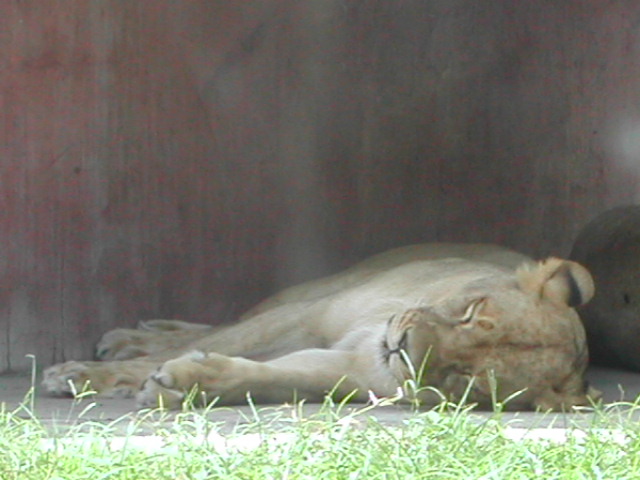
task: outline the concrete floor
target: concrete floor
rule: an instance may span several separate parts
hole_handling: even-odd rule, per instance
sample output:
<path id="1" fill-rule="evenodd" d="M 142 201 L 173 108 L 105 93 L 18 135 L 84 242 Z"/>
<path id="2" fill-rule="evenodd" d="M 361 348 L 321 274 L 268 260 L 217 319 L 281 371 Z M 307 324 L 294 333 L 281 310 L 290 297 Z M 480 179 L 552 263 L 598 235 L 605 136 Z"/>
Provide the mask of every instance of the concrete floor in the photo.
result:
<path id="1" fill-rule="evenodd" d="M 125 431 L 132 418 L 142 419 L 138 434 L 152 434 L 160 426 L 169 424 L 175 414 L 144 416 L 134 410 L 133 399 L 113 399 L 91 398 L 79 401 L 63 398 L 52 398 L 40 394 L 37 389 L 32 401 L 27 397 L 31 384 L 31 379 L 23 375 L 2 375 L 0 379 L 0 400 L 10 412 L 20 408 L 20 416 L 28 416 L 31 409 L 35 411 L 36 416 L 55 435 L 82 424 L 89 425 L 99 423 L 112 425 L 115 429 Z M 640 373 L 593 367 L 587 375 L 592 385 L 604 392 L 605 403 L 625 401 L 632 402 L 640 395 Z M 592 413 L 564 414 L 542 414 L 530 412 L 508 412 L 501 417 L 513 428 L 562 428 L 572 424 L 589 424 L 593 419 Z M 217 409 L 210 413 L 212 420 L 219 422 L 221 432 L 231 431 L 239 425 L 250 423 L 254 417 L 252 409 L 247 406 Z M 412 414 L 410 407 L 397 405 L 374 409 L 368 414 L 375 417 L 381 422 L 391 425 L 399 424 Z M 260 407 L 261 419 L 290 418 L 300 415 L 300 409 L 287 405 Z M 617 421 L 629 421 L 628 408 L 617 408 L 610 411 L 612 426 Z M 319 411 L 319 405 L 308 404 L 302 407 L 302 415 L 309 416 Z M 363 407 L 362 405 L 350 405 L 344 413 Z M 477 412 L 478 419 L 486 418 L 490 413 Z M 640 415 L 634 411 L 631 418 L 640 420 Z"/>

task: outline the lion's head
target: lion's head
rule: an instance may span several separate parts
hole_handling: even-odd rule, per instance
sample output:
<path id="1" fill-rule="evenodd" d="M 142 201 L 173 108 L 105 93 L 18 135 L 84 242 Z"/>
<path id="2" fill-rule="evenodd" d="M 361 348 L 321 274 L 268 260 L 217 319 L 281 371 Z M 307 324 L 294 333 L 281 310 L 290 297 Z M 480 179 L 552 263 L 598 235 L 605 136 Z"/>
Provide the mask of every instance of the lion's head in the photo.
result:
<path id="1" fill-rule="evenodd" d="M 466 394 L 468 400 L 490 408 L 492 401 L 501 401 L 518 392 L 505 406 L 510 409 L 567 409 L 573 406 L 589 404 L 589 398 L 598 398 L 598 392 L 589 388 L 584 379 L 588 356 L 584 329 L 573 307 L 586 303 L 594 294 L 593 281 L 588 271 L 577 263 L 551 258 L 541 263 L 523 266 L 514 273 L 493 274 L 451 286 L 451 295 L 445 295 L 434 304 L 411 310 L 390 320 L 383 348 L 390 368 L 399 381 L 410 379 L 425 365 L 422 384 L 436 387 L 451 400 L 459 400 Z"/>

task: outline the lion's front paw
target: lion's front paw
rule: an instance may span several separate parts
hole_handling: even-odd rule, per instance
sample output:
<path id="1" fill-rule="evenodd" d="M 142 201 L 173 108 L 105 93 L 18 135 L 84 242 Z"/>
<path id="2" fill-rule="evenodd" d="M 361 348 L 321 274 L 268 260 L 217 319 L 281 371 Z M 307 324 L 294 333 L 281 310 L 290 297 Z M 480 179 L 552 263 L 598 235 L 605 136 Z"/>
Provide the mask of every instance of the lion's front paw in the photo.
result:
<path id="1" fill-rule="evenodd" d="M 86 390 L 90 390 L 88 373 L 89 367 L 81 362 L 71 361 L 65 363 L 54 365 L 44 370 L 42 385 L 48 394 L 56 396 L 73 396 Z"/>
<path id="2" fill-rule="evenodd" d="M 163 407 L 173 409 L 180 407 L 185 398 L 193 391 L 195 395 L 193 399 L 196 403 L 205 403 L 219 396 L 228 394 L 238 385 L 238 379 L 234 372 L 234 365 L 235 359 L 214 353 L 206 354 L 198 351 L 194 351 L 172 360 L 167 361 L 155 372 L 149 376 L 136 396 L 137 403 L 139 408 Z"/>

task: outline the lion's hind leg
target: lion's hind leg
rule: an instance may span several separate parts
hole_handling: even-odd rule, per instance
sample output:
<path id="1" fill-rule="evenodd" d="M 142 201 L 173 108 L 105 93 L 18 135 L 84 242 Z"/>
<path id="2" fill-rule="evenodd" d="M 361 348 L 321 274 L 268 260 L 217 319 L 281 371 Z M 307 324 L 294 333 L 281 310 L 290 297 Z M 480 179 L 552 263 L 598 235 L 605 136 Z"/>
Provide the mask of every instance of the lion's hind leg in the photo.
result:
<path id="1" fill-rule="evenodd" d="M 148 320 L 139 322 L 137 329 L 115 329 L 105 333 L 96 345 L 96 359 L 103 361 L 124 360 L 151 355 L 160 356 L 169 351 L 174 351 L 209 333 L 213 332 L 214 328 L 208 325 L 191 323 L 175 320 Z"/>

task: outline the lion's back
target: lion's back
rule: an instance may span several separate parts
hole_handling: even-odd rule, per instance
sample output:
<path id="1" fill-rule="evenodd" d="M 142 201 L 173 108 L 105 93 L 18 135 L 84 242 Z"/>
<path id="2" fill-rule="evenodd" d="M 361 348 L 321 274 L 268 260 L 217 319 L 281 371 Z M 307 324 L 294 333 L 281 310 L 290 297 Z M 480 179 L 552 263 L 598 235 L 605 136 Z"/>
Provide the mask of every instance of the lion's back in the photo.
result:
<path id="1" fill-rule="evenodd" d="M 459 258 L 480 262 L 484 262 L 513 269 L 525 262 L 532 261 L 529 257 L 504 247 L 490 244 L 468 244 L 426 243 L 405 246 L 383 252 L 368 258 L 353 266 L 339 273 L 290 287 L 266 299 L 244 314 L 242 318 L 249 318 L 266 311 L 285 304 L 301 302 L 311 302 L 323 299 L 366 283 L 376 276 L 383 272 L 392 270 L 399 266 L 411 263 L 449 258 Z"/>

